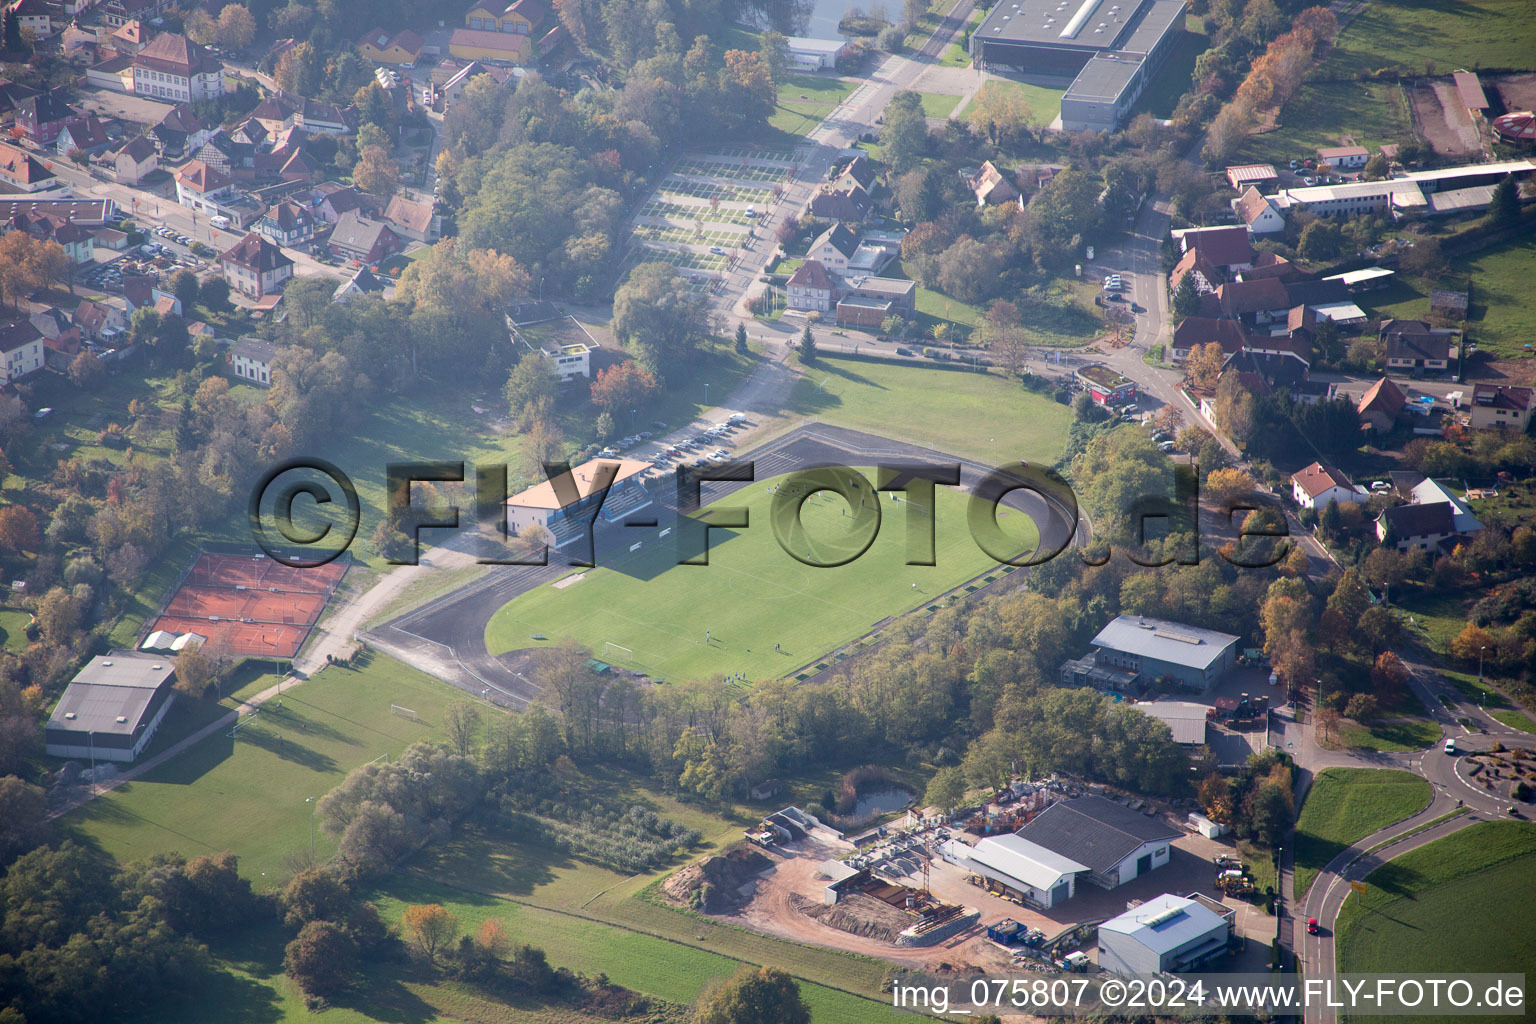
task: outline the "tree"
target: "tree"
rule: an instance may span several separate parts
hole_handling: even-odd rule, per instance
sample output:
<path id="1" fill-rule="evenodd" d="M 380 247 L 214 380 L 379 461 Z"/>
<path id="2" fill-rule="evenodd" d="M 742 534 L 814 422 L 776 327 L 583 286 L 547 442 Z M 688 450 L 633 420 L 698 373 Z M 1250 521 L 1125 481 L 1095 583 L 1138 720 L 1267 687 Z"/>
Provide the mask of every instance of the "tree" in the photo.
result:
<path id="1" fill-rule="evenodd" d="M 1381 705 L 1394 705 L 1403 695 L 1408 688 L 1410 676 L 1409 671 L 1399 657 L 1393 651 L 1384 651 L 1376 657 L 1371 673 L 1372 689 Z"/>
<path id="2" fill-rule="evenodd" d="M 408 906 L 402 916 L 402 929 L 406 937 L 433 963 L 438 952 L 450 945 L 459 932 L 459 923 L 456 917 L 439 904 Z"/>
<path id="3" fill-rule="evenodd" d="M 744 323 L 739 323 L 734 334 L 734 346 L 736 353 L 744 355 L 749 352 L 748 339 L 748 333 Z"/>
<path id="4" fill-rule="evenodd" d="M 6 821 L 6 828 L 0 831 L 0 867 L 7 865 L 16 857 L 34 847 L 44 839 L 47 831 L 47 803 L 45 790 L 14 775 L 0 776 L 0 820 Z"/>
<path id="5" fill-rule="evenodd" d="M 216 39 L 221 46 L 236 51 L 244 50 L 253 41 L 255 33 L 255 22 L 248 9 L 240 4 L 231 3 L 224 7 L 217 18 L 216 27 Z"/>
<path id="6" fill-rule="evenodd" d="M 669 263 L 650 262 L 636 265 L 614 294 L 612 327 L 616 337 L 634 351 L 637 358 L 658 381 L 666 381 L 669 372 L 680 372 L 698 344 L 708 333 L 707 307 L 704 299 L 689 288 L 688 283 Z"/>
<path id="7" fill-rule="evenodd" d="M 487 918 L 482 923 L 475 937 L 475 944 L 496 960 L 505 959 L 511 947 L 511 939 L 502 920 L 494 918 Z"/>
<path id="8" fill-rule="evenodd" d="M 221 277 L 214 277 L 200 283 L 200 298 L 204 306 L 215 312 L 224 310 L 228 306 L 229 286 L 227 281 Z"/>
<path id="9" fill-rule="evenodd" d="M 792 976 L 780 969 L 768 967 L 744 967 L 728 980 L 703 996 L 694 1015 L 695 1024 L 811 1024 L 811 1011 Z"/>
<path id="10" fill-rule="evenodd" d="M 526 351 L 511 372 L 503 389 L 510 416 L 521 425 L 536 417 L 549 410 L 557 393 L 556 370 L 552 362 L 539 351 Z"/>
<path id="11" fill-rule="evenodd" d="M 643 405 L 653 397 L 660 388 L 654 374 L 634 360 L 628 360 L 609 366 L 598 372 L 590 388 L 591 401 L 619 418 Z"/>
<path id="12" fill-rule="evenodd" d="M 217 28 L 215 19 L 204 9 L 199 8 L 192 11 L 184 20 L 183 30 L 186 36 L 194 42 L 206 46 L 213 45 L 216 41 Z"/>
<path id="13" fill-rule="evenodd" d="M 1332 537 L 1337 535 L 1342 525 L 1342 515 L 1336 500 L 1331 498 L 1319 515 L 1319 527 L 1326 536 Z"/>
<path id="14" fill-rule="evenodd" d="M 21 32 L 18 13 L 8 7 L 0 11 L 0 52 L 16 56 L 24 56 L 31 50 Z"/>
<path id="15" fill-rule="evenodd" d="M 476 707 L 466 702 L 460 701 L 449 706 L 445 721 L 448 740 L 453 749 L 461 756 L 467 757 L 470 753 L 480 726 L 480 712 Z"/>
<path id="16" fill-rule="evenodd" d="M 923 799 L 925 805 L 939 807 L 944 813 L 951 813 L 963 803 L 968 788 L 964 771 L 959 766 L 945 766 L 938 770 L 928 784 Z"/>
<path id="17" fill-rule="evenodd" d="M 356 956 L 355 943 L 337 923 L 322 920 L 309 922 L 285 948 L 284 971 L 306 994 L 322 998 L 337 994 L 347 986 L 353 970 Z"/>
<path id="18" fill-rule="evenodd" d="M 1390 173 L 1390 163 L 1382 152 L 1378 151 L 1368 159 L 1362 171 L 1362 177 L 1371 180 L 1381 180 L 1387 178 Z"/>
<path id="19" fill-rule="evenodd" d="M 811 326 L 808 322 L 803 329 L 797 344 L 797 357 L 800 363 L 807 365 L 813 365 L 817 359 L 817 346 Z"/>
<path id="20" fill-rule="evenodd" d="M 175 689 L 182 694 L 194 700 L 200 700 L 215 681 L 217 665 L 213 657 L 198 647 L 188 647 L 177 656 Z"/>
<path id="21" fill-rule="evenodd" d="M 362 148 L 352 174 L 354 183 L 365 192 L 383 198 L 393 196 L 399 189 L 399 169 L 383 148 L 375 144 Z"/>
<path id="22" fill-rule="evenodd" d="M 1220 344 L 1213 342 L 1203 345 L 1198 345 L 1192 348 L 1185 362 L 1184 372 L 1186 380 L 1197 387 L 1214 387 L 1218 381 L 1225 356 Z"/>
<path id="23" fill-rule="evenodd" d="M 927 153 L 929 142 L 928 128 L 920 94 L 903 89 L 894 95 L 883 112 L 884 121 L 880 133 L 882 153 L 891 170 L 899 175 L 916 166 Z"/>
<path id="24" fill-rule="evenodd" d="M 1452 654 L 1463 662 L 1469 665 L 1478 661 L 1485 651 L 1495 649 L 1497 641 L 1493 634 L 1487 630 L 1470 622 L 1452 639 L 1450 647 Z"/>
<path id="25" fill-rule="evenodd" d="M 1186 272 L 1180 279 L 1171 296 L 1171 307 L 1175 317 L 1179 321 L 1198 314 L 1201 307 L 1200 295 L 1196 286 L 1193 272 Z"/>
<path id="26" fill-rule="evenodd" d="M 1448 262 L 1442 250 L 1440 240 L 1432 236 L 1419 236 L 1412 242 L 1411 247 L 1400 257 L 1400 269 L 1410 274 L 1427 277 L 1437 277 L 1445 272 Z"/>
<path id="27" fill-rule="evenodd" d="M 29 508 L 23 505 L 16 504 L 0 507 L 0 552 L 12 555 L 19 555 L 26 551 L 33 550 L 37 547 L 40 537 L 37 520 Z"/>
<path id="28" fill-rule="evenodd" d="M 199 287 L 199 282 L 196 272 L 183 267 L 170 276 L 168 283 L 168 289 L 178 298 L 185 312 L 190 312 L 197 300 Z"/>
<path id="29" fill-rule="evenodd" d="M 1207 477 L 1204 488 L 1218 506 L 1225 507 L 1254 493 L 1257 486 L 1252 477 L 1243 470 L 1232 468 L 1223 468 L 1211 472 Z"/>
<path id="30" fill-rule="evenodd" d="M 37 623 L 45 639 L 55 644 L 65 644 L 71 639 L 81 622 L 82 610 L 70 592 L 61 587 L 53 587 L 40 599 L 35 612 Z"/>
<path id="31" fill-rule="evenodd" d="M 1365 723 L 1373 721 L 1380 715 L 1381 707 L 1376 697 L 1367 693 L 1359 693 L 1350 697 L 1345 707 L 1344 712 L 1346 716 L 1358 722 Z"/>
<path id="32" fill-rule="evenodd" d="M 9 301 L 14 307 L 19 299 L 37 290 L 65 280 L 71 265 L 62 247 L 56 242 L 37 239 L 24 231 L 12 231 L 0 236 L 0 302 Z"/>
<path id="33" fill-rule="evenodd" d="M 1486 217 L 1487 224 L 1492 227 L 1501 227 L 1516 222 L 1520 215 L 1519 186 L 1512 175 L 1505 175 L 1494 188 Z"/>
<path id="34" fill-rule="evenodd" d="M 1389 601 L 1391 587 L 1401 582 L 1406 577 L 1406 566 L 1403 556 L 1393 548 L 1384 546 L 1372 550 L 1362 565 L 1363 576 L 1371 583 L 1382 588 L 1384 601 Z"/>
<path id="35" fill-rule="evenodd" d="M 339 921 L 345 917 L 351 904 L 351 897 L 346 887 L 330 869 L 320 866 L 312 866 L 299 871 L 289 882 L 282 892 L 281 901 L 286 925 L 291 928 L 300 928 L 311 922 L 324 920 Z"/>
<path id="36" fill-rule="evenodd" d="M 1338 227 L 1331 218 L 1318 218 L 1307 224 L 1302 230 L 1298 247 L 1298 254 L 1304 259 L 1311 261 L 1325 260 L 1337 254 L 1340 244 L 1341 234 Z"/>

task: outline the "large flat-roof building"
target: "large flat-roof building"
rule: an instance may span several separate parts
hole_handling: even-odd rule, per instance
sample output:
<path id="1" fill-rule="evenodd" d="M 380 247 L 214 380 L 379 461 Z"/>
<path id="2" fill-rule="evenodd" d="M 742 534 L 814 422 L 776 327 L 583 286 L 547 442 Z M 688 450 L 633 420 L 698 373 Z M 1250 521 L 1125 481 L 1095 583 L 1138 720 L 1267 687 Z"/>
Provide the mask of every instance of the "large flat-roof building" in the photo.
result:
<path id="1" fill-rule="evenodd" d="M 1485 207 L 1492 188 L 1508 175 L 1522 181 L 1536 172 L 1536 160 L 1524 158 L 1484 164 L 1473 164 L 1411 172 L 1400 177 L 1374 181 L 1356 181 L 1281 190 L 1265 198 L 1284 215 L 1294 207 L 1304 208 L 1317 215 L 1344 216 L 1360 214 L 1385 213 L 1395 216 L 1410 213 L 1430 214 L 1474 211 Z"/>
<path id="2" fill-rule="evenodd" d="M 1187 897 L 1165 894 L 1140 904 L 1098 926 L 1099 967 L 1126 976 L 1188 971 L 1226 950 L 1232 933 L 1233 912 L 1218 913 L 1210 904 L 1215 903 L 1207 897 Z"/>
<path id="3" fill-rule="evenodd" d="M 971 36 L 970 51 L 979 69 L 1008 66 L 1029 74 L 1075 76 L 1062 99 L 1061 122 L 1065 130 L 1114 130 L 1123 122 L 1184 26 L 1185 3 L 1181 0 L 1001 0 Z"/>
<path id="4" fill-rule="evenodd" d="M 174 662 L 162 655 L 113 650 L 104 656 L 94 657 L 71 681 L 50 717 L 45 730 L 45 751 L 49 756 L 91 758 L 98 761 L 133 762 L 149 743 L 173 700 Z"/>
<path id="5" fill-rule="evenodd" d="M 1190 689 L 1205 691 L 1235 666 L 1238 636 L 1138 615 L 1122 615 L 1108 623 L 1092 641 L 1093 651 L 1085 657 L 1064 663 L 1061 673 L 1061 685 L 1074 686 L 1092 685 L 1103 689 L 1107 680 L 1123 685 L 1144 684 L 1168 676 Z"/>

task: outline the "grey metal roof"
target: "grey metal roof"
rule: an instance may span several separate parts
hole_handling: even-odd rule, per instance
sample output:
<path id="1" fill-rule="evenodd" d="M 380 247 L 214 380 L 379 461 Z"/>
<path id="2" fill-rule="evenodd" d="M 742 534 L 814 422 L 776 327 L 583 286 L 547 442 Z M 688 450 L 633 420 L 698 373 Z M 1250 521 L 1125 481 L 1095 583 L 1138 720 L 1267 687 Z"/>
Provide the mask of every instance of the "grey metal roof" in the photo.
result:
<path id="1" fill-rule="evenodd" d="M 1090 870 L 1086 866 L 1015 834 L 1005 834 L 983 838 L 972 848 L 957 843 L 954 849 L 972 862 L 1022 882 L 1038 890 L 1048 892 L 1068 876 Z"/>
<path id="2" fill-rule="evenodd" d="M 1237 642 L 1238 636 L 1178 623 L 1133 615 L 1121 615 L 1107 624 L 1093 640 L 1093 645 L 1170 663 L 1203 670 L 1216 660 L 1227 647 Z"/>
<path id="3" fill-rule="evenodd" d="M 1083 50 L 1106 49 L 1113 47 L 1140 6 L 1132 0 L 999 0 L 976 33 L 979 38 Z"/>
<path id="4" fill-rule="evenodd" d="M 1226 922 L 1223 918 L 1196 900 L 1171 894 L 1165 894 L 1147 901 L 1098 926 L 1100 933 L 1110 932 L 1126 936 L 1159 955 L 1167 954 L 1202 938 L 1217 930 L 1225 930 Z"/>
<path id="5" fill-rule="evenodd" d="M 238 340 L 231 350 L 233 355 L 258 362 L 270 364 L 276 354 L 277 346 L 274 342 L 253 336 L 247 336 Z"/>
<path id="6" fill-rule="evenodd" d="M 1102 54 L 1094 57 L 1086 63 L 1063 95 L 1063 99 L 1111 102 L 1117 99 L 1131 82 L 1141 63 L 1141 57 L 1132 55 Z"/>
<path id="7" fill-rule="evenodd" d="M 48 725 L 50 729 L 89 733 L 133 735 L 159 689 L 169 681 L 174 672 L 174 662 L 168 657 L 120 651 L 114 651 L 105 656 L 93 658 L 70 683 L 51 715 Z"/>
<path id="8" fill-rule="evenodd" d="M 1144 843 L 1178 838 L 1182 833 L 1159 819 L 1141 813 L 1101 797 L 1089 796 L 1054 803 L 1014 834 L 1070 860 L 1086 865 L 1092 871 L 1101 873 L 1112 869 Z"/>
<path id="9" fill-rule="evenodd" d="M 1179 701 L 1155 701 L 1128 705 L 1134 709 L 1168 724 L 1176 743 L 1204 743 L 1206 738 L 1207 706 L 1198 703 Z"/>

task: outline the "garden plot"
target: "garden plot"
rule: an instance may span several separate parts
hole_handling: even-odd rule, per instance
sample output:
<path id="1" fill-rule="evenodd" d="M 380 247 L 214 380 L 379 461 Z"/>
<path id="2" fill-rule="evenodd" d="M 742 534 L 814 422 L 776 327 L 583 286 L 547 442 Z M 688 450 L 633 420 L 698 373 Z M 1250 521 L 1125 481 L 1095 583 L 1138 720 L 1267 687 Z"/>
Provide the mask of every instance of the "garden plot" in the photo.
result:
<path id="1" fill-rule="evenodd" d="M 766 204 L 773 200 L 773 189 L 742 184 L 698 181 L 674 173 L 667 176 L 657 191 L 657 195 L 663 197 L 688 197 L 707 200 L 717 198 L 724 202 L 735 202 L 751 204 Z"/>

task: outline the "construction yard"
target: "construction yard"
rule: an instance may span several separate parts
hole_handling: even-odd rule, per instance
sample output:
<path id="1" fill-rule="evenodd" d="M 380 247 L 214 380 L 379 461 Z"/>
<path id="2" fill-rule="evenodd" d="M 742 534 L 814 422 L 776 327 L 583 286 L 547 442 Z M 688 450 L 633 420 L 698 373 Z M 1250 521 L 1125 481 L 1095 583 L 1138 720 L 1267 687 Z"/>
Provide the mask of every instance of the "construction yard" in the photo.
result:
<path id="1" fill-rule="evenodd" d="M 1234 910 L 1233 932 L 1246 940 L 1238 969 L 1257 969 L 1266 959 L 1275 920 L 1260 906 L 1236 895 L 1222 896 L 1216 887 L 1217 859 L 1235 857 L 1234 845 L 1180 829 L 1166 865 L 1110 890 L 1080 883 L 1074 897 L 1050 909 L 1024 905 L 940 854 L 947 841 L 975 842 L 980 831 L 1012 829 L 1018 810 L 989 805 L 961 822 L 919 818 L 904 826 L 899 822 L 854 838 L 819 823 L 788 838 L 762 839 L 678 871 L 663 886 L 670 899 L 749 929 L 788 940 L 882 959 L 905 967 L 932 970 L 976 968 L 986 972 L 1056 972 L 1058 959 L 1073 950 L 1095 951 L 1096 924 L 1164 893 L 1204 893 Z M 1009 921 L 1018 922 L 1020 935 L 1032 934 L 1030 950 L 991 940 L 987 929 Z M 1152 820 L 1173 820 L 1178 813 L 1164 807 Z M 1063 785 L 1052 797 L 1086 791 Z M 768 818 L 800 813 L 789 808 Z"/>

